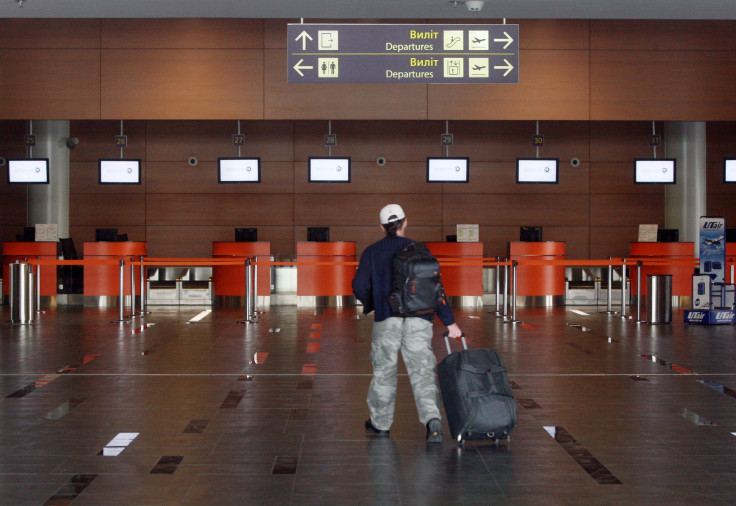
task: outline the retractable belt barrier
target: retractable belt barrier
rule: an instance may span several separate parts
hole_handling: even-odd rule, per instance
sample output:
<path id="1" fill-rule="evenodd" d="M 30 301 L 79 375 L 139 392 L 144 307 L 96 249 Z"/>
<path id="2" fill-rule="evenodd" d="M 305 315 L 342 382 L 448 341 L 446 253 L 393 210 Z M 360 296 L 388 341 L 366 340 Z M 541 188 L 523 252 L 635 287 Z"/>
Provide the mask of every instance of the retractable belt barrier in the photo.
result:
<path id="1" fill-rule="evenodd" d="M 124 296 L 124 271 L 126 265 L 130 267 L 132 312 L 131 317 L 142 317 L 145 313 L 144 281 L 145 281 L 144 267 L 180 266 L 185 267 L 208 266 L 244 266 L 246 280 L 245 287 L 246 313 L 242 323 L 251 323 L 257 316 L 257 270 L 253 273 L 253 269 L 258 266 L 298 266 L 302 265 L 319 266 L 359 266 L 357 261 L 344 262 L 324 261 L 281 261 L 261 260 L 256 256 L 251 257 L 217 258 L 158 258 L 144 257 L 115 260 L 54 260 L 28 258 L 25 263 L 36 266 L 36 278 L 39 283 L 41 266 L 106 266 L 118 265 L 120 269 L 120 293 L 119 306 L 120 318 L 113 323 L 130 323 L 123 317 Z M 622 318 L 631 318 L 626 315 L 626 267 L 637 267 L 637 322 L 641 322 L 640 315 L 641 270 L 643 266 L 699 266 L 699 258 L 664 259 L 660 258 L 643 258 L 629 259 L 612 257 L 606 260 L 552 260 L 527 258 L 520 260 L 493 258 L 438 257 L 441 266 L 456 267 L 466 267 L 475 266 L 496 268 L 496 316 L 503 317 L 508 323 L 521 323 L 516 318 L 516 271 L 519 266 L 609 267 L 607 304 L 608 312 L 611 313 L 612 271 L 613 267 L 622 267 Z M 135 267 L 140 267 L 140 284 L 141 304 L 140 313 L 135 313 L 135 294 L 134 271 Z M 504 307 L 502 313 L 499 306 L 500 286 L 500 267 L 505 270 L 503 295 Z M 509 269 L 513 270 L 513 284 L 511 288 L 512 314 L 508 314 L 509 280 Z M 730 280 L 734 280 L 735 258 L 729 257 L 726 264 L 730 267 Z M 39 289 L 36 297 L 40 297 Z"/>

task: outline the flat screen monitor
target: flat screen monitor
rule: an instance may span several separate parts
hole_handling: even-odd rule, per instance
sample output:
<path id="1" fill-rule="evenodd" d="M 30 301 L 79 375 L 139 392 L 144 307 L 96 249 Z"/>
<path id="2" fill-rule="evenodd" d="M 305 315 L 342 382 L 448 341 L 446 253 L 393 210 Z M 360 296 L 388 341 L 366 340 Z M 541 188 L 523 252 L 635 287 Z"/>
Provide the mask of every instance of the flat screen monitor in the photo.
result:
<path id="1" fill-rule="evenodd" d="M 657 233 L 657 242 L 679 242 L 679 229 L 664 229 L 658 228 Z"/>
<path id="2" fill-rule="evenodd" d="M 465 157 L 461 158 L 437 158 L 427 157 L 427 182 L 440 183 L 468 183 L 469 179 L 469 158 Z"/>
<path id="3" fill-rule="evenodd" d="M 638 184 L 676 184 L 676 159 L 662 159 L 635 159 L 634 183 Z"/>
<path id="4" fill-rule="evenodd" d="M 724 183 L 736 183 L 736 158 L 725 158 L 724 161 Z"/>
<path id="5" fill-rule="evenodd" d="M 49 184 L 49 158 L 28 158 L 24 159 L 7 159 L 7 175 L 9 184 Z"/>
<path id="6" fill-rule="evenodd" d="M 257 228 L 235 228 L 235 242 L 257 242 Z"/>
<path id="7" fill-rule="evenodd" d="M 340 158 L 324 157 L 309 157 L 308 180 L 310 182 L 320 183 L 328 182 L 349 183 L 351 180 L 351 157 Z"/>
<path id="8" fill-rule="evenodd" d="M 260 183 L 261 179 L 260 172 L 260 158 L 218 158 L 218 183 Z"/>
<path id="9" fill-rule="evenodd" d="M 99 169 L 99 184 L 141 184 L 141 159 L 99 159 L 98 163 Z"/>
<path id="10" fill-rule="evenodd" d="M 307 232 L 307 240 L 315 242 L 329 242 L 329 227 L 308 227 Z"/>
<path id="11" fill-rule="evenodd" d="M 520 241 L 525 242 L 542 242 L 542 227 L 530 226 L 528 227 L 520 227 Z"/>
<path id="12" fill-rule="evenodd" d="M 725 238 L 727 243 L 735 243 L 736 241 L 736 228 L 727 228 Z"/>
<path id="13" fill-rule="evenodd" d="M 23 234 L 16 234 L 17 241 L 24 242 L 35 242 L 35 227 L 24 227 Z"/>
<path id="14" fill-rule="evenodd" d="M 548 159 L 532 158 L 517 158 L 517 174 L 516 183 L 544 183 L 557 184 L 559 181 L 559 159 L 553 158 Z"/>
<path id="15" fill-rule="evenodd" d="M 117 229 L 107 228 L 95 229 L 95 241 L 100 242 L 113 242 L 117 241 L 118 236 Z"/>

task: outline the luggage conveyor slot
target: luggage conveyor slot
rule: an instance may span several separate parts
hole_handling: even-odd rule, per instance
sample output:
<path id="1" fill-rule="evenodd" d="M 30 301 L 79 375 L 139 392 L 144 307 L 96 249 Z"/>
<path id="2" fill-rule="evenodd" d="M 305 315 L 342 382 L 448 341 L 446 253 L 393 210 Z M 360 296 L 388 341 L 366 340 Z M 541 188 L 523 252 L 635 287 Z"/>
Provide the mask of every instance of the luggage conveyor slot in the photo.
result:
<path id="1" fill-rule="evenodd" d="M 147 296 L 147 305 L 212 305 L 212 292 L 211 279 L 212 271 L 211 267 L 160 267 L 148 269 Z"/>

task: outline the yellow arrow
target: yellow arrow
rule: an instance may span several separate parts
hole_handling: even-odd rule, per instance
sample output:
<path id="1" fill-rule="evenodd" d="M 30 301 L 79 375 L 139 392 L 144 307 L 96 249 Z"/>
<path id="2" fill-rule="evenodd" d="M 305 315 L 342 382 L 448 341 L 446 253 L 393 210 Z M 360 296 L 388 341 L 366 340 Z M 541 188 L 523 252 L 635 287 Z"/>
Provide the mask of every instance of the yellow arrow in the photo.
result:
<path id="1" fill-rule="evenodd" d="M 298 40 L 302 39 L 302 50 L 306 50 L 306 47 L 307 39 L 312 40 L 314 39 L 305 31 L 302 31 L 295 39 L 295 41 L 300 41 Z"/>
<path id="2" fill-rule="evenodd" d="M 312 66 L 305 66 L 301 65 L 304 59 L 300 59 L 293 68 L 294 68 L 299 75 L 303 77 L 304 75 L 301 71 L 302 69 L 306 70 L 315 68 Z"/>

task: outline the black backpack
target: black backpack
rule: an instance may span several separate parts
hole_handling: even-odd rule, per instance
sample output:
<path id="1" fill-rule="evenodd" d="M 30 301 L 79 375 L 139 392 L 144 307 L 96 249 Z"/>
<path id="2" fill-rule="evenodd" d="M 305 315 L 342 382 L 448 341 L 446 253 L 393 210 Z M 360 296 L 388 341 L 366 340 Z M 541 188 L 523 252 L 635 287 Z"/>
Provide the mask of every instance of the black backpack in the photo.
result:
<path id="1" fill-rule="evenodd" d="M 392 292 L 389 297 L 389 304 L 394 315 L 399 316 L 416 316 L 434 313 L 444 302 L 444 291 L 441 280 L 439 262 L 422 243 L 412 242 L 394 255 L 393 264 Z"/>

